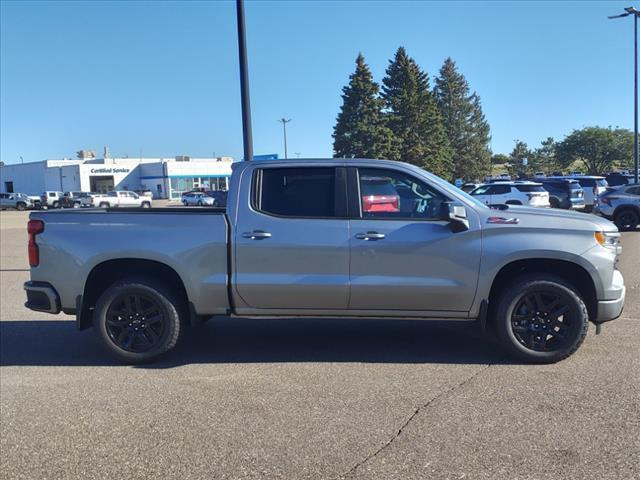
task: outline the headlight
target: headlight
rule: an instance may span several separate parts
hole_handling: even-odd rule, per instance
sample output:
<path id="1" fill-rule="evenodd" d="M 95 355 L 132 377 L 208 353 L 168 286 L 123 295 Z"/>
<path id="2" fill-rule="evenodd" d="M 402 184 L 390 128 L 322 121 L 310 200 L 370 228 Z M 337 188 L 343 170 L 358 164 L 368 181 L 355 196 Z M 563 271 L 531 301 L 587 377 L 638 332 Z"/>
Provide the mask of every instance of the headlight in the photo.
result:
<path id="1" fill-rule="evenodd" d="M 606 232 L 598 231 L 594 233 L 594 237 L 597 243 L 604 247 L 613 249 L 617 249 L 620 245 L 620 234 L 616 232 Z"/>

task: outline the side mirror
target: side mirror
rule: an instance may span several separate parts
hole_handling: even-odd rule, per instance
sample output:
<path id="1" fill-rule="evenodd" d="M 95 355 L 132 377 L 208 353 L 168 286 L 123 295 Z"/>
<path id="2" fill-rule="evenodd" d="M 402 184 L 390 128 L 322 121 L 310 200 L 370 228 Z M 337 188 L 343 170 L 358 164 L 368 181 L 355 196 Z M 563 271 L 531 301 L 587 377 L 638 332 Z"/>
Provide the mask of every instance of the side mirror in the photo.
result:
<path id="1" fill-rule="evenodd" d="M 448 202 L 443 202 L 440 207 L 440 214 L 439 216 L 440 220 L 447 221 L 450 223 L 452 231 L 456 233 L 459 232 L 469 230 L 470 227 L 465 206 L 458 203 Z"/>

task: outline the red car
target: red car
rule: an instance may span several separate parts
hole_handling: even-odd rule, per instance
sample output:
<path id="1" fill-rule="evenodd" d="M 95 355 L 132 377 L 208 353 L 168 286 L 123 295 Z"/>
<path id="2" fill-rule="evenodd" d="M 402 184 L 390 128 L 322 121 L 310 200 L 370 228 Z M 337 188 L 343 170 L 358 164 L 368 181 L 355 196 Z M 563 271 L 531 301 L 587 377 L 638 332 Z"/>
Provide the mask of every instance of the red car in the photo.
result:
<path id="1" fill-rule="evenodd" d="M 381 177 L 361 177 L 361 187 L 362 205 L 363 213 L 382 212 L 400 212 L 400 198 L 390 179 Z"/>

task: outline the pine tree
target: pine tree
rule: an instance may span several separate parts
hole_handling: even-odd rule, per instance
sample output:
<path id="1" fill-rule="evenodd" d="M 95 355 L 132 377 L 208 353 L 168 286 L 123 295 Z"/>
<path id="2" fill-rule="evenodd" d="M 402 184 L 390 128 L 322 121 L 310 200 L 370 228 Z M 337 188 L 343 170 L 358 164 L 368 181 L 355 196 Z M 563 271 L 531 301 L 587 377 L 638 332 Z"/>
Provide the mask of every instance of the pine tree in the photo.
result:
<path id="1" fill-rule="evenodd" d="M 400 46 L 386 71 L 386 76 L 383 80 L 382 97 L 385 102 L 385 111 L 389 127 L 393 133 L 395 146 L 392 158 L 422 167 L 446 179 L 451 179 L 452 167 L 451 152 L 434 96 L 430 89 L 428 76 L 406 52 L 404 48 Z"/>
<path id="2" fill-rule="evenodd" d="M 484 116 L 479 96 L 475 92 L 471 94 L 468 83 L 464 76 L 458 72 L 455 63 L 451 58 L 447 58 L 439 72 L 434 91 L 450 145 L 453 151 L 454 171 L 454 178 L 460 178 L 470 180 L 482 178 L 490 172 L 491 166 L 491 153 L 489 148 L 490 134 L 490 127 Z"/>
<path id="3" fill-rule="evenodd" d="M 362 54 L 359 54 L 356 60 L 356 70 L 349 78 L 349 84 L 343 88 L 343 104 L 338 115 L 333 135 L 334 143 L 333 142 L 334 157 L 351 158 L 388 158 L 391 153 L 392 141 L 392 134 L 388 127 L 382 114 L 383 103 L 379 96 L 379 86 L 373 81 L 371 72 Z"/>

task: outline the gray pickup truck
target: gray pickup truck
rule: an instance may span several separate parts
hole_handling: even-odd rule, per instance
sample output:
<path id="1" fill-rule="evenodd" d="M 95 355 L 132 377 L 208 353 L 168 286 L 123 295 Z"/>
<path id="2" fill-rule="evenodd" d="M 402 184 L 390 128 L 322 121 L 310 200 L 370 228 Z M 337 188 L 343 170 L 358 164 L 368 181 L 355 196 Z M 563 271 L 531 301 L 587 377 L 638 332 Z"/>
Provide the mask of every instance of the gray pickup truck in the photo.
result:
<path id="1" fill-rule="evenodd" d="M 120 360 L 132 363 L 149 362 L 172 350 L 186 328 L 217 315 L 263 318 L 316 317 L 434 319 L 475 322 L 495 334 L 507 350 L 524 361 L 544 363 L 558 361 L 572 354 L 585 339 L 589 320 L 598 326 L 621 315 L 626 294 L 623 279 L 615 264 L 621 251 L 619 230 L 608 220 L 577 212 L 509 206 L 501 210 L 491 209 L 439 178 L 413 166 L 384 160 L 331 159 L 241 162 L 234 165 L 227 208 L 163 208 L 32 212 L 28 226 L 31 280 L 25 284 L 27 307 L 40 312 L 75 314 L 79 330 L 93 326 L 105 347 Z"/>

